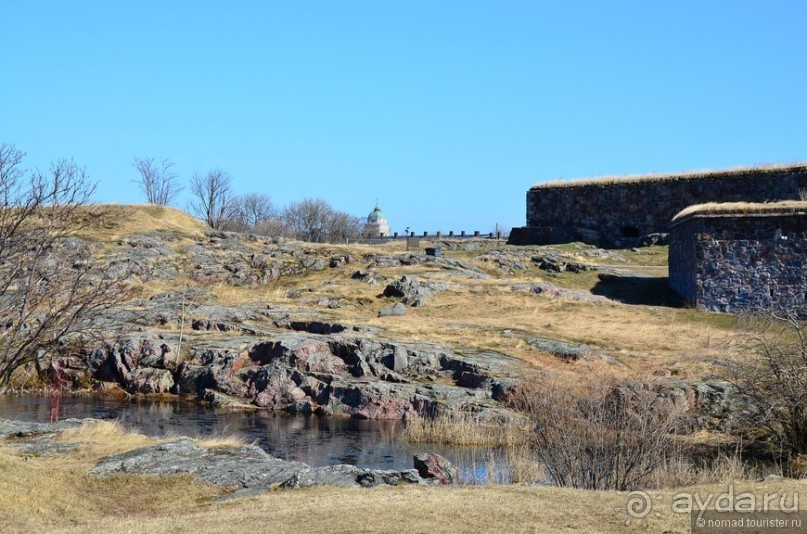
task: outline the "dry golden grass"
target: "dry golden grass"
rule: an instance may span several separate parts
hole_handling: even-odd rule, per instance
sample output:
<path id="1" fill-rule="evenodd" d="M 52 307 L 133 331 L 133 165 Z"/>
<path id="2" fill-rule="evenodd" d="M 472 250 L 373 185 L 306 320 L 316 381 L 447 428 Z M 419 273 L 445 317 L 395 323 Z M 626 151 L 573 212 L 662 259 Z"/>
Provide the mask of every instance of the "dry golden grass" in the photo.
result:
<path id="1" fill-rule="evenodd" d="M 735 483 L 738 482 L 748 482 L 762 478 L 768 474 L 776 474 L 781 475 L 781 470 L 777 473 L 762 473 L 745 462 L 736 454 L 722 455 L 706 464 L 697 464 L 691 459 L 683 455 L 679 457 L 668 459 L 655 473 L 655 486 L 662 488 L 678 488 L 696 485 Z"/>
<path id="2" fill-rule="evenodd" d="M 732 338 L 733 332 L 709 323 L 707 314 L 697 314 L 685 309 L 636 307 L 617 303 L 597 305 L 510 291 L 509 284 L 504 287 L 491 284 L 480 285 L 474 293 L 441 294 L 431 306 L 409 310 L 407 316 L 392 319 L 365 317 L 365 324 L 383 327 L 391 337 L 416 341 L 432 341 L 483 350 L 497 350 L 539 366 L 568 366 L 528 345 L 518 336 L 507 335 L 507 331 L 521 333 L 526 337 L 542 337 L 590 345 L 615 356 L 621 363 L 636 371 L 651 371 L 659 367 L 675 365 L 688 373 L 701 371 L 702 359 L 720 356 L 726 343 Z M 354 315 L 351 320 L 358 322 L 359 318 Z"/>
<path id="3" fill-rule="evenodd" d="M 127 430 L 118 421 L 86 420 L 78 427 L 66 430 L 57 437 L 58 442 L 71 443 L 83 445 L 83 453 L 89 456 L 103 456 L 155 444 L 155 440 L 144 435 Z"/>
<path id="4" fill-rule="evenodd" d="M 215 436 L 196 440 L 195 443 L 203 447 L 212 448 L 234 447 L 235 448 L 245 446 L 249 444 L 242 438 L 238 436 Z"/>
<path id="5" fill-rule="evenodd" d="M 403 435 L 410 443 L 421 443 L 444 444 L 459 446 L 510 447 L 524 444 L 528 438 L 524 428 L 519 427 L 512 423 L 501 425 L 481 422 L 470 414 L 455 414 L 451 413 L 433 418 L 417 418 L 406 423 Z"/>
<path id="6" fill-rule="evenodd" d="M 793 163 L 791 164 L 781 164 L 754 166 L 744 166 L 721 170 L 700 170 L 675 173 L 653 174 L 618 176 L 608 176 L 576 179 L 567 181 L 553 181 L 537 184 L 530 189 L 534 190 L 548 188 L 568 188 L 588 186 L 603 186 L 619 184 L 631 184 L 635 183 L 642 184 L 707 179 L 718 179 L 738 175 L 757 175 L 803 171 L 807 167 L 807 163 Z"/>
<path id="7" fill-rule="evenodd" d="M 125 431 L 119 425 L 90 423 L 63 436 L 62 441 L 82 444 L 90 453 L 71 453 L 58 457 L 40 457 L 21 454 L 7 447 L 0 447 L 0 523 L 3 533 L 56 532 L 103 532 L 107 533 L 154 532 L 178 533 L 283 532 L 304 529 L 316 532 L 651 532 L 688 532 L 689 517 L 671 512 L 672 496 L 683 489 L 652 491 L 656 506 L 645 522 L 628 522 L 625 493 L 588 491 L 539 486 L 496 485 L 445 487 L 383 487 L 369 490 L 323 487 L 304 490 L 272 491 L 258 498 L 220 502 L 214 501 L 223 491 L 185 476 L 137 476 L 121 475 L 98 477 L 88 475 L 99 453 L 112 449 L 119 451 L 155 442 Z M 767 483 L 742 482 L 742 470 L 726 463 L 722 480 L 739 480 L 734 492 L 773 493 L 802 492 L 807 486 L 791 479 Z M 726 492 L 725 484 L 689 487 L 688 492 Z M 525 456 L 522 477 L 534 479 L 540 475 Z"/>
<path id="8" fill-rule="evenodd" d="M 86 208 L 97 220 L 86 229 L 79 233 L 80 236 L 97 241 L 113 241 L 132 234 L 159 231 L 171 232 L 179 237 L 195 237 L 200 235 L 208 229 L 202 222 L 185 212 L 168 206 L 103 204 L 101 205 L 91 205 Z"/>
<path id="9" fill-rule="evenodd" d="M 729 203 L 707 203 L 690 206 L 686 208 L 673 217 L 672 222 L 674 223 L 681 222 L 694 216 L 707 215 L 747 215 L 751 214 L 758 215 L 780 215 L 803 214 L 807 213 L 807 202 L 803 201 L 779 201 L 781 202 L 761 203 L 735 202 Z"/>
<path id="10" fill-rule="evenodd" d="M 79 427 L 66 430 L 57 436 L 57 441 L 63 443 L 78 444 L 82 446 L 78 454 L 83 457 L 92 458 L 114 454 L 171 440 L 171 436 L 161 439 L 156 439 L 127 429 L 118 421 L 91 420 L 83 422 Z M 241 447 L 247 445 L 246 441 L 239 436 L 231 435 L 217 435 L 193 440 L 198 445 L 209 448 L 230 447 Z"/>
<path id="11" fill-rule="evenodd" d="M 21 457 L 0 452 L 0 524 L 3 532 L 50 532 L 60 528 L 67 528 L 105 517 L 127 518 L 165 513 L 174 514 L 209 501 L 220 493 L 218 489 L 196 482 L 187 476 L 167 477 L 114 476 L 104 478 L 89 476 L 88 471 L 93 465 L 86 461 L 74 458 Z"/>

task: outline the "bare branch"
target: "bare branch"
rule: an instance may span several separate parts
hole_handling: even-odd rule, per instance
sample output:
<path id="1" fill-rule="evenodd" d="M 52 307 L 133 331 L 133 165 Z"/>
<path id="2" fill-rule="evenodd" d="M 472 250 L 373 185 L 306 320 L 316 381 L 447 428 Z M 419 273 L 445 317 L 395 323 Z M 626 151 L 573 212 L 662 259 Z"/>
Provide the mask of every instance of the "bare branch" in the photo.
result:
<path id="1" fill-rule="evenodd" d="M 90 329 L 98 312 L 120 301 L 126 294 L 126 272 L 115 276 L 104 265 L 93 260 L 88 244 L 80 240 L 66 239 L 74 232 L 91 223 L 86 206 L 96 186 L 89 180 L 84 170 L 71 161 L 61 160 L 51 166 L 48 174 L 21 168 L 22 153 L 7 145 L 0 145 L 0 275 L 0 390 L 7 387 L 16 371 L 54 348 L 65 336 Z"/>
<path id="2" fill-rule="evenodd" d="M 175 163 L 166 158 L 157 161 L 152 157 L 134 157 L 133 164 L 139 176 L 131 181 L 137 184 L 146 197 L 148 203 L 158 205 L 169 205 L 176 196 L 183 188 L 178 182 L 178 176 L 174 171 Z"/>
<path id="3" fill-rule="evenodd" d="M 222 170 L 217 169 L 210 172 L 203 177 L 198 174 L 194 174 L 191 179 L 190 190 L 193 197 L 188 206 L 191 213 L 202 220 L 210 227 L 216 230 L 225 230 L 234 218 L 230 175 Z"/>

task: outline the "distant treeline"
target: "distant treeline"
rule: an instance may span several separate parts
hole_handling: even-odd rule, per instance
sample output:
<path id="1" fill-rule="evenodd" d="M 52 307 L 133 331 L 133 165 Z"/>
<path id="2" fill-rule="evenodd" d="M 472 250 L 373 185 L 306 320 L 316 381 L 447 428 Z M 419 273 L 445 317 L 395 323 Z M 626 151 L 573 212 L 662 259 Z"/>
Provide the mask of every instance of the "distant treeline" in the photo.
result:
<path id="1" fill-rule="evenodd" d="M 224 170 L 214 169 L 205 174 L 194 173 L 190 180 L 191 198 L 187 206 L 190 213 L 204 221 L 211 229 L 254 233 L 264 235 L 278 236 L 313 242 L 342 242 L 365 238 L 365 221 L 361 218 L 336 209 L 325 200 L 309 198 L 293 202 L 282 208 L 276 206 L 268 195 L 262 193 L 234 194 L 232 190 L 232 177 Z M 134 180 L 146 197 L 148 203 L 167 206 L 183 188 L 174 169 L 175 163 L 167 159 L 158 160 L 150 157 L 134 158 L 134 165 L 138 175 Z"/>

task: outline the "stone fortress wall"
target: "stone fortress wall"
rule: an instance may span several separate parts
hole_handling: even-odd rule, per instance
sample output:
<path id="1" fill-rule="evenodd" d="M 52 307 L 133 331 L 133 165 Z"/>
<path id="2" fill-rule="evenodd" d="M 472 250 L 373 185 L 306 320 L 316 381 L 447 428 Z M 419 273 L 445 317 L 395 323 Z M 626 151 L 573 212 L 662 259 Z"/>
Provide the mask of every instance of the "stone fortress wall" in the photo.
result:
<path id="1" fill-rule="evenodd" d="M 547 244 L 580 241 L 605 247 L 632 246 L 640 236 L 668 232 L 672 218 L 686 207 L 707 202 L 767 202 L 807 199 L 807 164 L 794 165 L 658 176 L 654 175 L 631 178 L 608 178 L 544 184 L 532 187 L 527 193 L 527 226 L 512 229 L 509 242 L 516 245 Z"/>
<path id="2" fill-rule="evenodd" d="M 705 210 L 693 209 L 691 213 L 676 218 L 671 227 L 669 257 L 669 282 L 672 289 L 698 308 L 712 311 L 733 312 L 741 310 L 788 310 L 807 317 L 807 203 L 791 203 L 785 207 L 769 204 L 722 210 L 719 205 Z"/>

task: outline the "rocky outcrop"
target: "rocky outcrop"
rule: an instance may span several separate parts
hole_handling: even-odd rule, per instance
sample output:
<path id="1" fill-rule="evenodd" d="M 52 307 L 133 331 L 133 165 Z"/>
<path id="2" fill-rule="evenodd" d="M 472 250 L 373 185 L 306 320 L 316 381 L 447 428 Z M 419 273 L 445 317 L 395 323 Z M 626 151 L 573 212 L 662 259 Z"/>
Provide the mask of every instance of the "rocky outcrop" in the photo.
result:
<path id="1" fill-rule="evenodd" d="M 342 464 L 315 468 L 303 468 L 296 473 L 291 478 L 280 484 L 280 488 L 303 488 L 324 485 L 334 485 L 344 487 L 374 487 L 383 485 L 394 486 L 405 484 L 423 484 L 427 482 L 419 476 L 416 469 L 399 471 L 389 470 L 374 470 L 356 467 L 351 465 Z"/>
<path id="2" fill-rule="evenodd" d="M 274 321 L 275 326 L 281 328 L 285 328 L 296 331 L 324 335 L 348 333 L 354 333 L 377 334 L 377 329 L 368 327 L 321 321 L 279 320 L 281 321 Z"/>
<path id="3" fill-rule="evenodd" d="M 607 354 L 589 345 L 564 342 L 550 339 L 526 337 L 524 341 L 528 344 L 540 350 L 563 360 L 570 361 L 590 361 L 599 359 L 611 364 L 617 364 L 616 360 Z"/>
<path id="4" fill-rule="evenodd" d="M 189 474 L 203 481 L 228 489 L 236 488 L 227 498 L 254 496 L 275 487 L 286 488 L 299 488 L 323 485 L 334 485 L 344 487 L 370 487 L 382 485 L 417 484 L 425 483 L 415 469 L 402 471 L 370 470 L 350 465 L 338 465 L 315 468 L 303 463 L 279 459 L 271 456 L 257 446 L 207 448 L 196 444 L 189 437 L 174 441 L 142 448 L 104 458 L 91 471 L 92 475 L 101 476 L 121 473 L 140 475 L 164 475 Z"/>
<path id="5" fill-rule="evenodd" d="M 384 485 L 395 486 L 405 484 L 450 484 L 458 481 L 456 469 L 445 459 L 435 454 L 427 453 L 415 456 L 415 468 L 402 470 L 378 470 L 344 464 L 315 467 L 301 462 L 285 460 L 271 456 L 255 445 L 235 446 L 229 445 L 206 447 L 189 438 L 182 437 L 168 442 L 159 443 L 103 458 L 90 470 L 90 475 L 103 477 L 117 474 L 166 476 L 184 474 L 228 490 L 222 499 L 255 496 L 274 488 L 303 488 L 326 485 L 345 487 L 372 487 Z M 72 453 L 81 449 L 82 443 L 65 443 L 55 439 L 65 430 L 77 428 L 88 422 L 101 422 L 93 419 L 69 419 L 55 423 L 37 423 L 0 419 L 0 437 L 6 446 L 28 454 L 55 456 Z"/>
<path id="6" fill-rule="evenodd" d="M 402 298 L 401 303 L 406 306 L 411 306 L 416 307 L 425 306 L 429 297 L 432 297 L 438 293 L 457 288 L 456 285 L 438 281 L 417 279 L 418 277 L 405 275 L 399 279 L 387 285 L 383 293 L 384 297 L 389 297 Z"/>
<path id="7" fill-rule="evenodd" d="M 172 346 L 155 336 L 142 335 L 130 337 L 124 340 L 97 348 L 88 355 L 86 365 L 90 377 L 107 382 L 118 382 L 128 393 L 170 393 L 174 387 L 174 376 L 170 370 L 176 367 L 176 357 Z"/>
<path id="8" fill-rule="evenodd" d="M 189 355 L 176 358 L 176 337 L 139 334 L 99 347 L 87 356 L 91 379 L 117 383 L 129 393 L 172 393 L 192 395 L 221 407 L 253 406 L 260 408 L 294 412 L 341 415 L 370 419 L 402 419 L 453 411 L 472 412 L 483 418 L 507 417 L 507 411 L 499 403 L 506 391 L 511 389 L 520 368 L 516 361 L 499 354 L 483 353 L 460 356 L 437 345 L 393 343 L 334 335 L 307 335 L 290 333 L 273 335 L 257 342 L 252 336 L 232 336 L 206 345 L 195 339 Z"/>
<path id="9" fill-rule="evenodd" d="M 383 277 L 366 270 L 360 270 L 355 272 L 351 275 L 351 279 L 364 281 L 370 285 L 379 285 L 383 281 Z"/>
<path id="10" fill-rule="evenodd" d="M 0 419 L 0 439 L 6 440 L 18 438 L 43 438 L 42 441 L 47 441 L 59 433 L 65 430 L 79 427 L 87 419 L 77 419 L 71 418 L 52 423 L 42 423 L 16 420 Z"/>
<path id="11" fill-rule="evenodd" d="M 526 291 L 556 299 L 559 298 L 566 298 L 577 301 L 594 304 L 603 304 L 611 302 L 608 298 L 598 295 L 594 295 L 588 292 L 584 291 L 571 290 L 546 283 L 537 283 L 533 284 L 516 284 L 511 287 L 512 291 L 521 292 Z"/>
<path id="12" fill-rule="evenodd" d="M 596 269 L 596 267 L 591 265 L 570 260 L 561 256 L 545 255 L 540 255 L 531 257 L 531 261 L 537 265 L 539 269 L 547 271 L 558 272 L 567 272 L 578 273 Z"/>
<path id="13" fill-rule="evenodd" d="M 643 387 L 650 388 L 663 397 L 669 400 L 687 414 L 690 427 L 697 429 L 702 428 L 727 432 L 731 432 L 739 428 L 743 415 L 748 411 L 747 400 L 742 398 L 731 383 L 719 380 L 691 382 L 682 381 L 663 381 L 643 384 Z"/>
<path id="14" fill-rule="evenodd" d="M 417 265 L 425 263 L 440 267 L 448 272 L 448 274 L 474 279 L 484 279 L 490 277 L 485 271 L 474 265 L 466 261 L 441 257 L 428 256 L 408 253 L 399 255 L 379 255 L 371 253 L 365 255 L 364 260 L 369 261 L 368 268 L 379 267 L 395 267 Z"/>

